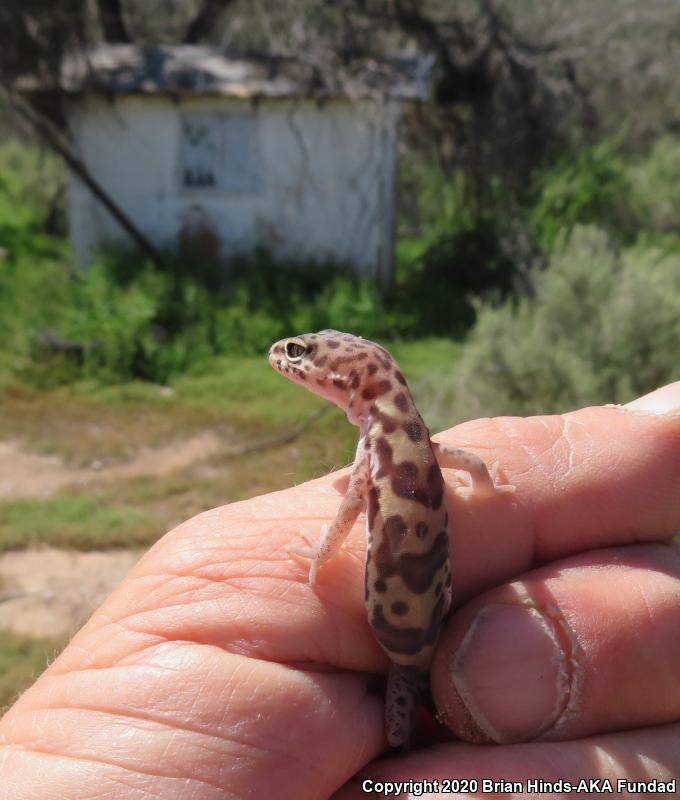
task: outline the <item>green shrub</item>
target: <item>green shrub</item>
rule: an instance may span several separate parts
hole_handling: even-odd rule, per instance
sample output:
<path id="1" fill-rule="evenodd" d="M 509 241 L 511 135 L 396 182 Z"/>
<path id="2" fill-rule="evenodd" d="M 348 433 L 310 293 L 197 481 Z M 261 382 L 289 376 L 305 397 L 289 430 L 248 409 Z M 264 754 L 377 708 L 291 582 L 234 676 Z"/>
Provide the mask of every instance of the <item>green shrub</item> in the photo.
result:
<path id="1" fill-rule="evenodd" d="M 64 182 L 63 170 L 58 160 L 34 146 L 27 146 L 11 139 L 0 144 L 0 245 L 6 258 L 11 254 L 30 253 L 35 257 L 50 257 L 64 254 L 64 240 L 48 234 L 49 229 L 61 236 L 65 231 Z"/>
<path id="2" fill-rule="evenodd" d="M 667 136 L 656 141 L 647 156 L 631 166 L 628 171 L 633 193 L 632 203 L 642 228 L 655 230 L 662 233 L 669 232 L 680 234 L 680 139 Z"/>
<path id="3" fill-rule="evenodd" d="M 96 376 L 107 381 L 133 376 L 156 356 L 160 343 L 154 339 L 152 323 L 155 314 L 159 281 L 150 269 L 143 270 L 136 282 L 122 286 L 113 279 L 106 264 L 96 264 L 81 273 L 71 273 L 62 263 L 42 260 L 34 262 L 25 257 L 9 260 L 0 271 L 0 333 L 6 345 L 0 351 L 0 374 L 20 375 L 31 383 L 45 387 L 70 381 L 81 376 Z"/>
<path id="4" fill-rule="evenodd" d="M 238 266 L 218 284 L 204 285 L 201 274 L 168 257 L 168 269 L 161 271 L 139 258 L 119 253 L 103 258 L 87 269 L 73 272 L 57 261 L 9 257 L 0 269 L 0 333 L 7 347 L 0 350 L 0 376 L 20 376 L 31 384 L 47 387 L 85 377 L 110 382 L 139 378 L 163 382 L 173 375 L 221 354 L 253 355 L 265 352 L 272 341 L 294 332 L 329 327 L 345 328 L 365 336 L 387 336 L 401 329 L 399 320 L 386 311 L 384 302 L 376 286 L 352 277 L 340 269 L 312 264 L 303 265 L 275 264 L 265 252 Z"/>
<path id="5" fill-rule="evenodd" d="M 504 303 L 496 307 L 480 307 L 478 321 L 464 347 L 454 375 L 442 384 L 438 405 L 448 404 L 448 422 L 489 414 L 528 414 L 554 412 L 589 404 L 626 401 L 680 376 L 680 253 L 669 253 L 654 247 L 633 246 L 618 254 L 603 230 L 578 227 L 569 239 L 558 244 L 546 270 L 535 276 L 534 297 Z M 439 420 L 445 416 L 446 408 L 439 407 L 431 411 Z"/>
<path id="6" fill-rule="evenodd" d="M 48 235 L 45 225 L 64 175 L 60 164 L 34 148 L 11 142 L 0 145 L 0 338 L 0 380 L 20 379 L 45 388 L 85 377 L 112 383 L 137 378 L 164 381 L 172 374 L 193 368 L 218 354 L 262 354 L 272 341 L 292 332 L 329 327 L 346 328 L 366 336 L 382 337 L 397 334 L 408 327 L 396 314 L 388 312 L 382 294 L 374 284 L 356 278 L 336 265 L 280 263 L 264 250 L 233 265 L 229 273 L 219 264 L 165 253 L 163 271 L 139 257 L 122 251 L 105 254 L 87 269 L 73 270 L 69 265 L 68 245 L 64 237 Z"/>
<path id="7" fill-rule="evenodd" d="M 615 240 L 630 241 L 635 228 L 633 211 L 630 206 L 631 186 L 625 162 L 612 141 L 606 140 L 597 144 L 566 155 L 537 176 L 535 190 L 537 198 L 530 213 L 531 225 L 536 239 L 545 252 L 550 253 L 558 238 L 571 232 L 577 224 L 593 224 L 606 230 Z"/>
<path id="8" fill-rule="evenodd" d="M 62 176 L 52 160 L 41 161 L 36 151 L 11 144 L 0 148 L 0 380 L 21 378 L 35 385 L 49 386 L 86 377 L 109 383 L 138 378 L 162 382 L 174 374 L 208 364 L 215 355 L 253 355 L 263 353 L 271 342 L 292 332 L 334 327 L 378 339 L 410 338 L 436 335 L 460 338 L 482 314 L 468 351 L 481 348 L 479 375 L 495 370 L 504 380 L 504 397 L 519 409 L 558 396 L 567 405 L 588 397 L 625 395 L 622 379 L 611 377 L 612 363 L 600 357 L 597 376 L 589 373 L 593 347 L 601 349 L 608 329 L 597 330 L 597 346 L 588 341 L 589 332 L 572 336 L 582 342 L 578 349 L 556 338 L 552 343 L 553 355 L 519 369 L 503 344 L 504 331 L 516 325 L 521 350 L 541 346 L 545 328 L 564 332 L 572 324 L 588 332 L 603 309 L 634 277 L 623 278 L 628 262 L 647 263 L 654 274 L 673 261 L 680 237 L 672 235 L 679 208 L 680 145 L 666 138 L 634 165 L 625 161 L 611 142 L 604 142 L 561 159 L 536 180 L 536 206 L 509 211 L 499 186 L 497 208 L 482 213 L 469 203 L 461 175 L 447 176 L 424 156 L 405 162 L 396 279 L 388 292 L 334 264 L 280 262 L 264 250 L 233 265 L 227 274 L 219 264 L 165 253 L 164 270 L 128 253 L 109 253 L 84 271 L 70 269 L 65 239 L 45 234 L 45 219 Z M 523 277 L 534 253 L 530 232 L 551 258 L 550 268 L 536 278 L 536 291 L 550 297 L 559 290 L 564 294 L 550 304 L 550 327 L 531 301 L 497 304 L 513 293 L 521 263 Z M 567 235 L 583 222 L 596 222 L 605 233 L 579 233 L 565 251 Z M 648 363 L 636 366 L 642 384 L 653 380 Z M 654 280 L 639 290 L 641 298 L 656 290 Z M 629 247 L 621 258 L 615 250 Z"/>
<path id="9" fill-rule="evenodd" d="M 497 209 L 481 211 L 469 195 L 462 172 L 447 174 L 426 155 L 410 153 L 401 163 L 399 206 L 402 213 L 396 255 L 397 265 L 395 287 L 389 302 L 401 322 L 401 331 L 410 336 L 448 335 L 460 338 L 475 321 L 475 301 L 506 296 L 512 289 L 519 261 L 513 254 L 514 243 L 513 214 L 508 213 L 509 199 L 503 196 L 502 186 L 493 189 Z"/>
<path id="10" fill-rule="evenodd" d="M 491 296 L 502 297 L 508 294 L 512 288 L 516 267 L 504 249 L 503 238 L 496 219 L 487 218 L 471 221 L 464 219 L 432 240 L 413 262 L 409 273 L 397 286 L 393 302 L 412 335 L 440 335 L 461 336 L 475 321 L 475 301 Z"/>
<path id="11" fill-rule="evenodd" d="M 466 201 L 464 176 L 459 172 L 451 174 L 443 171 L 440 165 L 433 160 L 429 154 L 412 150 L 400 156 L 397 200 L 398 218 L 398 236 L 399 244 L 406 242 L 430 243 L 449 228 L 452 223 L 470 216 L 470 205 Z"/>

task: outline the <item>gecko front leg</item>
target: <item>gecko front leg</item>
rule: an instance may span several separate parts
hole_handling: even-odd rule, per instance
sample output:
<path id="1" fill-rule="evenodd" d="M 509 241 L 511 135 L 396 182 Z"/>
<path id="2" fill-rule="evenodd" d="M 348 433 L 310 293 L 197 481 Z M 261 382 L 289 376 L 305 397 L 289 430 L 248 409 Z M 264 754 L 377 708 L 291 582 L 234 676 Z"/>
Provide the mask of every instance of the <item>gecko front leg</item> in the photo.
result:
<path id="1" fill-rule="evenodd" d="M 476 455 L 470 452 L 431 441 L 432 447 L 440 467 L 466 471 L 470 476 L 471 485 L 465 485 L 454 488 L 455 493 L 462 497 L 490 497 L 497 493 L 515 493 L 515 486 L 510 484 L 496 484 L 497 468 L 496 464 L 489 470 L 483 460 Z"/>
<path id="2" fill-rule="evenodd" d="M 369 475 L 369 459 L 360 439 L 357 455 L 347 491 L 342 500 L 336 516 L 331 523 L 323 526 L 320 540 L 306 531 L 298 531 L 309 544 L 309 548 L 289 548 L 289 552 L 302 557 L 311 559 L 308 581 L 310 585 L 314 585 L 319 567 L 333 556 L 340 548 L 349 533 L 359 514 L 364 508 L 364 501 Z"/>

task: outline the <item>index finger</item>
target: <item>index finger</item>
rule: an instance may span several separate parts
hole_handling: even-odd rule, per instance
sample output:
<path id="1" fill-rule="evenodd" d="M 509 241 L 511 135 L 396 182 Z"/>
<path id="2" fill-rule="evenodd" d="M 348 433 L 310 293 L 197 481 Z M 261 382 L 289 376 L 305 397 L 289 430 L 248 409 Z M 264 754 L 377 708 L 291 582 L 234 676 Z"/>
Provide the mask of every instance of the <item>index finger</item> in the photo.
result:
<path id="1" fill-rule="evenodd" d="M 193 518 L 158 542 L 128 577 L 125 595 L 115 594 L 102 610 L 109 616 L 126 615 L 151 606 L 153 630 L 160 626 L 165 635 L 181 639 L 197 638 L 247 655 L 291 663 L 311 663 L 362 671 L 378 671 L 388 663 L 369 628 L 364 601 L 365 521 L 361 515 L 341 552 L 324 566 L 313 589 L 307 584 L 308 565 L 292 558 L 287 549 L 303 527 L 315 532 L 334 517 L 340 500 L 338 472 L 294 488 L 216 509 Z M 437 437 L 477 453 L 490 464 L 498 462 L 508 481 L 516 485 L 517 493 L 484 500 L 461 501 L 453 492 L 453 475 L 444 469 L 451 520 L 451 554 L 455 604 L 552 560 L 597 547 L 670 538 L 680 527 L 680 501 L 676 487 L 680 464 L 680 416 L 672 413 L 658 415 L 616 408 L 590 408 L 560 416 L 482 420 L 464 424 Z M 184 602 L 169 601 L 179 592 Z M 98 613 L 87 627 L 98 626 Z"/>
<path id="2" fill-rule="evenodd" d="M 498 461 L 506 479 L 518 488 L 510 503 L 503 496 L 496 501 L 472 501 L 467 505 L 454 496 L 449 498 L 452 520 L 451 545 L 454 580 L 454 601 L 457 605 L 471 596 L 547 562 L 590 549 L 647 541 L 663 541 L 672 538 L 680 528 L 680 494 L 677 489 L 680 464 L 680 381 L 636 401 L 628 406 L 592 407 L 556 416 L 484 419 L 466 423 L 441 434 L 441 440 L 475 452 L 490 464 Z"/>

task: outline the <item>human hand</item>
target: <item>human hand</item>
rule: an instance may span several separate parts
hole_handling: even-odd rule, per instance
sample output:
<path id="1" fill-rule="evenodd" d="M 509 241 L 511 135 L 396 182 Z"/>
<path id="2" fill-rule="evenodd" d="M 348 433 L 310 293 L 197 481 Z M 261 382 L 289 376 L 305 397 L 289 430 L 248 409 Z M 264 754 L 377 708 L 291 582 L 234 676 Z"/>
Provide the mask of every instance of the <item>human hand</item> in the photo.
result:
<path id="1" fill-rule="evenodd" d="M 457 500 L 450 491 L 455 609 L 441 638 L 432 672 L 433 693 L 441 714 L 461 741 L 442 741 L 441 731 L 422 729 L 418 749 L 406 757 L 375 759 L 385 750 L 381 696 L 372 691 L 373 674 L 386 671 L 387 663 L 368 626 L 363 600 L 364 524 L 357 524 L 340 555 L 323 568 L 314 591 L 306 583 L 307 568 L 286 553 L 301 527 L 316 528 L 333 517 L 338 504 L 337 475 L 205 513 L 176 528 L 154 546 L 57 659 L 0 722 L 0 798 L 79 800 L 107 797 L 209 800 L 226 797 L 363 797 L 362 780 L 477 779 L 516 781 L 597 778 L 667 781 L 680 776 L 680 559 L 677 545 L 668 543 L 680 526 L 680 382 L 632 404 L 630 410 L 594 407 L 560 417 L 484 420 L 466 424 L 437 438 L 500 463 L 505 478 L 518 487 L 515 496 L 480 502 Z M 490 747 L 478 742 L 533 740 Z"/>

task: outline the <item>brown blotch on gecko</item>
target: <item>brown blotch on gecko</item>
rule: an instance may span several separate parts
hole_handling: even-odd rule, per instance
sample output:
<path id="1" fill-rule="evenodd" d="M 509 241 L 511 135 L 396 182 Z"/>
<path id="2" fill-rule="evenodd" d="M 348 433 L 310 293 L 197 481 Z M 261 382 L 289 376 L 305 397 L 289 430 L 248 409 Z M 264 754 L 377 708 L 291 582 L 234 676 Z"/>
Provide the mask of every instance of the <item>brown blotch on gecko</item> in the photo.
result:
<path id="1" fill-rule="evenodd" d="M 381 433 L 390 434 L 394 432 L 398 426 L 398 422 L 392 417 L 380 411 L 376 405 L 372 405 L 369 412 L 376 421 L 380 423 Z"/>
<path id="2" fill-rule="evenodd" d="M 416 420 L 412 420 L 404 424 L 404 430 L 410 439 L 415 442 L 419 442 L 423 437 L 422 424 Z"/>
<path id="3" fill-rule="evenodd" d="M 385 722 L 388 743 L 394 747 L 406 747 L 410 736 L 413 715 L 421 690 L 429 684 L 429 669 L 437 639 L 451 601 L 451 580 L 448 552 L 448 517 L 441 471 L 425 425 L 413 401 L 405 379 L 391 355 L 382 346 L 349 334 L 329 330 L 282 339 L 270 347 L 270 365 L 294 382 L 299 382 L 346 411 L 349 421 L 360 428 L 360 438 L 349 487 L 333 522 L 325 527 L 320 541 L 301 532 L 308 540 L 309 549 L 290 551 L 311 558 L 309 582 L 314 584 L 318 568 L 338 551 L 361 511 L 366 510 L 368 545 L 364 586 L 368 618 L 376 638 L 391 660 L 386 697 Z M 462 453 L 438 446 L 438 453 L 455 461 Z M 484 481 L 491 481 L 483 465 L 478 468 Z M 494 487 L 506 491 L 512 487 Z"/>
<path id="4" fill-rule="evenodd" d="M 406 396 L 403 392 L 399 392 L 394 398 L 394 402 L 398 409 L 404 414 L 408 412 L 409 406 L 408 400 Z"/>

